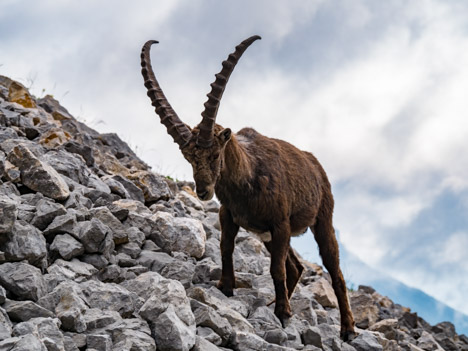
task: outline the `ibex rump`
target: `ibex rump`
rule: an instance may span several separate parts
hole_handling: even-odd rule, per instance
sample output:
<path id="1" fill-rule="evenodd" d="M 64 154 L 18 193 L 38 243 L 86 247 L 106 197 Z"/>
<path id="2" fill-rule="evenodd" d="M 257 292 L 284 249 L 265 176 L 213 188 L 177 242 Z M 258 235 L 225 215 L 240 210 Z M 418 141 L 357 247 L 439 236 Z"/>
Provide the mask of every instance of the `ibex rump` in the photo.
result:
<path id="1" fill-rule="evenodd" d="M 270 271 L 274 282 L 276 297 L 275 313 L 283 324 L 291 315 L 289 300 L 304 268 L 290 246 L 290 237 L 304 233 L 309 226 L 315 235 L 323 262 L 331 276 L 334 290 L 338 299 L 341 316 L 341 335 L 345 340 L 354 334 L 354 322 L 347 296 L 345 282 L 339 266 L 339 251 L 332 224 L 334 202 L 330 185 L 325 172 L 317 160 L 311 153 L 303 151 L 284 141 L 266 137 L 250 128 L 245 128 L 234 134 L 214 122 L 221 98 L 229 77 L 242 54 L 260 36 L 254 36 L 243 41 L 222 65 L 223 69 L 217 74 L 203 112 L 203 118 L 199 125 L 192 129 L 181 121 L 165 97 L 155 77 L 150 63 L 149 50 L 154 41 L 148 41 L 143 47 L 141 56 L 142 72 L 149 95 L 157 113 L 186 158 L 192 165 L 197 194 L 201 200 L 211 199 L 215 192 L 221 204 L 219 216 L 222 230 L 221 243 L 222 265 L 222 277 L 217 286 L 225 295 L 232 296 L 235 285 L 235 278 L 232 258 L 236 236 L 240 227 L 260 235 L 271 255 Z"/>

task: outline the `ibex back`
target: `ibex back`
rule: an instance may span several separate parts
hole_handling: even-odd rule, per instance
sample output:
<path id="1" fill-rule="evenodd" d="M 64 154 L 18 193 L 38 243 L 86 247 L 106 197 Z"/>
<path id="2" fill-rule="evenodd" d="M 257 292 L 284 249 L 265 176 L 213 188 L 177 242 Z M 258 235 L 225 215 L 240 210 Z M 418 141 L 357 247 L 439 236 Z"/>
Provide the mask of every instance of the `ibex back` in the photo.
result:
<path id="1" fill-rule="evenodd" d="M 304 268 L 290 246 L 290 237 L 302 234 L 310 227 L 314 234 L 324 264 L 331 276 L 334 290 L 338 300 L 341 316 L 341 337 L 346 340 L 354 333 L 354 321 L 349 305 L 344 278 L 339 266 L 339 253 L 332 222 L 334 202 L 330 185 L 325 172 L 317 160 L 311 153 L 303 151 L 284 141 L 266 137 L 250 128 L 245 128 L 235 134 L 215 123 L 217 113 L 221 98 L 230 75 L 243 53 L 260 36 L 252 36 L 241 43 L 222 65 L 222 70 L 217 74 L 203 112 L 201 122 L 192 129 L 181 121 L 165 97 L 153 73 L 149 56 L 150 46 L 157 41 L 148 41 L 143 47 L 141 56 L 142 72 L 150 99 L 168 132 L 179 146 L 184 157 L 191 163 L 198 197 L 203 200 L 210 200 L 215 193 L 221 204 L 219 215 L 222 232 L 221 241 L 222 275 L 217 287 L 227 296 L 232 296 L 235 285 L 233 262 L 233 253 L 236 236 L 240 227 L 258 234 L 271 254 L 270 272 L 274 282 L 276 296 L 275 313 L 284 325 L 291 314 L 289 300 Z"/>

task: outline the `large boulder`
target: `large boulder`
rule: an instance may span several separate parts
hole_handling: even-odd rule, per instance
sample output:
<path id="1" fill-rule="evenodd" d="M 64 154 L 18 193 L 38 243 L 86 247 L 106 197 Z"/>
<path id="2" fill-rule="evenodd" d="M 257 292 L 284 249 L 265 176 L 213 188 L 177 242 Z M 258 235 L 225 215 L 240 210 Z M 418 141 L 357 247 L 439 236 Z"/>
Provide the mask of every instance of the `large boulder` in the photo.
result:
<path id="1" fill-rule="evenodd" d="M 183 252 L 196 258 L 200 258 L 203 256 L 205 248 L 206 234 L 202 224 L 199 220 L 183 217 L 174 217 L 170 214 L 166 212 L 157 212 L 152 218 L 156 224 L 154 232 L 149 237 L 159 246 L 168 252 L 177 251 Z"/>
<path id="2" fill-rule="evenodd" d="M 15 146 L 8 155 L 8 160 L 20 170 L 22 183 L 33 191 L 39 192 L 46 196 L 56 200 L 65 200 L 71 195 L 67 184 L 58 172 L 48 164 L 42 161 L 33 154 L 26 146 L 20 144 Z"/>

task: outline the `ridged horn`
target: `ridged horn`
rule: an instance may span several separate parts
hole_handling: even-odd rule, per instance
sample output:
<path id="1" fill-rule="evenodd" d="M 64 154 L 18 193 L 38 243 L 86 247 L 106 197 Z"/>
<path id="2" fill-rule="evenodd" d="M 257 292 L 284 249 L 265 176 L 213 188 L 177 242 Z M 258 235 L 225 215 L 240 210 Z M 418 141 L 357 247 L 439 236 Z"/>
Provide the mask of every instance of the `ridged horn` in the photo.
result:
<path id="1" fill-rule="evenodd" d="M 203 118 L 199 125 L 200 130 L 196 145 L 203 147 L 209 147 L 212 145 L 213 137 L 213 130 L 218 110 L 223 93 L 230 76 L 234 69 L 238 61 L 247 48 L 255 41 L 262 38 L 260 36 L 256 35 L 243 41 L 235 48 L 235 52 L 231 53 L 228 57 L 228 59 L 222 62 L 223 69 L 219 73 L 215 75 L 216 79 L 211 85 L 211 92 L 207 94 L 208 99 L 204 105 L 205 109 L 202 113 Z"/>
<path id="2" fill-rule="evenodd" d="M 147 94 L 151 100 L 151 102 L 160 118 L 161 123 L 166 126 L 169 135 L 171 135 L 175 143 L 177 143 L 181 149 L 190 141 L 192 135 L 191 131 L 186 124 L 183 123 L 172 108 L 164 94 L 155 76 L 151 65 L 150 52 L 151 45 L 159 42 L 154 40 L 149 40 L 143 46 L 141 54 L 141 59 L 142 73 L 144 80 L 144 84 L 147 89 Z"/>

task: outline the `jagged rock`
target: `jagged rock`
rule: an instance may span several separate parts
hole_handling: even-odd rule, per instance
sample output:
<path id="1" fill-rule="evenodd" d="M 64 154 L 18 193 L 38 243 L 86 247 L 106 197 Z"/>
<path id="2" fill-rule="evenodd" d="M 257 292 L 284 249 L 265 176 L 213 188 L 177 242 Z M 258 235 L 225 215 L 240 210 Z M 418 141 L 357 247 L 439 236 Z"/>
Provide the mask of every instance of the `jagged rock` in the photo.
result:
<path id="1" fill-rule="evenodd" d="M 396 331 L 398 328 L 398 320 L 396 319 L 385 319 L 374 324 L 368 329 L 371 331 L 376 331 L 381 333 L 384 334 L 387 339 L 391 340 L 395 340 L 397 339 L 397 335 Z"/>
<path id="2" fill-rule="evenodd" d="M 64 350 L 64 345 L 63 336 L 59 329 L 61 325 L 60 321 L 56 318 L 33 318 L 28 321 L 20 323 L 15 326 L 13 332 L 13 336 L 25 336 L 31 334 L 38 335 L 40 341 L 46 346 L 47 350 L 52 351 L 57 351 Z"/>
<path id="3" fill-rule="evenodd" d="M 15 322 L 22 322 L 27 321 L 33 318 L 43 317 L 46 318 L 53 318 L 55 315 L 50 311 L 31 301 L 18 301 L 8 300 L 3 306 L 11 320 Z"/>
<path id="4" fill-rule="evenodd" d="M 11 335 L 13 327 L 9 317 L 6 311 L 1 307 L 0 308 L 0 340 L 3 340 L 11 337 Z"/>
<path id="5" fill-rule="evenodd" d="M 87 279 L 95 274 L 98 270 L 93 266 L 81 261 L 75 258 L 70 261 L 65 261 L 61 259 L 57 259 L 52 265 L 47 268 L 48 273 L 57 275 L 63 277 L 68 280 L 76 280 L 80 278 Z"/>
<path id="6" fill-rule="evenodd" d="M 424 350 L 430 351 L 439 350 L 443 350 L 443 349 L 437 342 L 434 337 L 429 333 L 425 331 L 423 331 L 421 335 L 418 339 L 417 342 L 417 346 L 423 349 Z"/>
<path id="7" fill-rule="evenodd" d="M 48 351 L 44 344 L 36 335 L 32 334 L 28 334 L 23 336 L 10 338 L 0 341 L 0 350 L 13 351 Z"/>
<path id="8" fill-rule="evenodd" d="M 174 217 L 168 213 L 162 212 L 157 212 L 153 218 L 156 224 L 155 231 L 150 237 L 156 244 L 168 252 L 175 251 L 180 251 L 197 258 L 201 258 L 203 256 L 205 247 L 206 235 L 201 222 L 195 219 L 187 218 Z"/>
<path id="9" fill-rule="evenodd" d="M 320 328 L 311 326 L 311 327 L 306 328 L 302 333 L 302 338 L 304 342 L 305 345 L 311 345 L 315 346 L 319 348 L 322 348 L 322 337 L 319 329 Z"/>
<path id="10" fill-rule="evenodd" d="M 87 336 L 87 344 L 88 350 L 93 349 L 101 351 L 111 351 L 112 349 L 112 340 L 110 336 L 106 334 L 90 334 L 88 335 Z"/>
<path id="11" fill-rule="evenodd" d="M 135 299 L 129 291 L 123 287 L 114 283 L 107 283 L 107 284 L 97 281 L 91 280 L 80 284 L 80 286 L 83 290 L 83 293 L 89 305 L 99 309 L 117 311 L 123 318 L 128 317 L 134 312 L 134 306 L 133 302 Z"/>
<path id="12" fill-rule="evenodd" d="M 205 338 L 198 336 L 197 335 L 195 345 L 192 351 L 220 351 L 221 349 L 219 348 L 214 344 Z"/>
<path id="13" fill-rule="evenodd" d="M 21 173 L 21 179 L 23 184 L 32 190 L 39 192 L 46 196 L 56 200 L 66 200 L 70 194 L 68 186 L 60 175 L 51 166 L 37 158 L 26 146 L 20 144 L 15 146 L 8 155 L 8 160 L 13 164 L 18 167 Z"/>
<path id="14" fill-rule="evenodd" d="M 177 314 L 174 306 L 169 304 L 169 307 L 161 314 L 158 317 L 153 323 L 153 331 L 156 343 L 158 349 L 170 351 L 174 350 L 189 351 L 195 344 L 196 337 L 195 332 L 195 326 L 188 325 L 181 320 Z"/>
<path id="15" fill-rule="evenodd" d="M 38 104 L 47 112 L 51 114 L 55 120 L 59 120 L 59 121 L 71 119 L 74 119 L 66 109 L 62 106 L 61 106 L 59 102 L 50 95 L 46 95 L 46 96 L 38 100 Z"/>
<path id="16" fill-rule="evenodd" d="M 6 292 L 4 288 L 0 285 L 0 305 L 3 304 L 6 300 Z"/>
<path id="17" fill-rule="evenodd" d="M 197 331 L 197 340 L 199 336 L 200 337 L 204 339 L 217 346 L 221 345 L 222 341 L 221 337 L 210 328 L 197 326 L 196 333 Z"/>
<path id="18" fill-rule="evenodd" d="M 68 132 L 58 128 L 51 128 L 45 132 L 40 136 L 39 143 L 48 149 L 52 149 L 57 148 L 62 145 L 69 141 L 73 137 Z"/>
<path id="19" fill-rule="evenodd" d="M 109 264 L 109 261 L 101 254 L 85 254 L 80 257 L 80 258 L 83 262 L 87 263 L 93 266 L 97 269 L 101 269 L 105 267 Z"/>
<path id="20" fill-rule="evenodd" d="M 0 213 L 2 214 L 0 217 L 0 243 L 6 239 L 5 235 L 11 232 L 15 223 L 17 214 L 18 212 L 16 203 L 7 197 L 0 195 Z"/>
<path id="21" fill-rule="evenodd" d="M 68 211 L 66 214 L 55 217 L 51 223 L 47 227 L 43 232 L 46 237 L 52 237 L 57 234 L 61 234 L 66 233 L 74 235 L 78 235 L 76 233 L 78 230 L 76 216 Z"/>
<path id="22" fill-rule="evenodd" d="M 52 201 L 48 199 L 41 199 L 36 205 L 36 211 L 35 216 L 31 223 L 39 229 L 42 230 L 46 229 L 54 219 L 59 216 L 65 215 L 67 212 L 63 205 Z"/>
<path id="23" fill-rule="evenodd" d="M 121 175 L 114 175 L 108 176 L 103 178 L 103 179 L 113 192 L 123 198 L 135 200 L 144 203 L 145 201 L 145 197 L 142 189 L 136 185 L 132 181 Z"/>
<path id="24" fill-rule="evenodd" d="M 104 225 L 98 218 L 94 218 L 90 221 L 82 222 L 78 235 L 79 239 L 82 243 L 87 253 L 95 253 L 99 252 L 104 254 L 104 256 L 109 255 L 114 248 L 114 244 L 111 231 L 108 226 Z"/>
<path id="25" fill-rule="evenodd" d="M 160 272 L 162 276 L 166 278 L 180 281 L 185 289 L 189 288 L 191 285 L 195 269 L 195 267 L 192 263 L 185 261 L 179 261 L 174 259 L 174 260 L 166 265 Z"/>
<path id="26" fill-rule="evenodd" d="M 176 196 L 176 198 L 183 202 L 187 207 L 190 207 L 200 211 L 203 210 L 203 203 L 196 197 L 187 192 L 182 190 L 183 191 L 178 192 Z"/>
<path id="27" fill-rule="evenodd" d="M 5 263 L 0 265 L 0 284 L 8 290 L 10 294 L 12 294 L 21 298 L 37 301 L 41 297 L 46 294 L 46 287 L 44 279 L 39 269 L 29 264 L 22 262 L 16 262 L 12 263 Z"/>
<path id="28" fill-rule="evenodd" d="M 212 308 L 206 305 L 199 304 L 201 305 L 194 311 L 195 320 L 197 326 L 206 327 L 210 328 L 220 336 L 226 344 L 229 340 L 233 331 L 231 326 L 227 319 L 222 317 Z"/>
<path id="29" fill-rule="evenodd" d="M 15 81 L 10 80 L 10 83 L 8 87 L 8 101 L 15 102 L 27 108 L 33 108 L 37 106 L 33 98 L 30 94 L 28 90 L 21 84 Z"/>
<path id="30" fill-rule="evenodd" d="M 113 238 L 115 245 L 123 244 L 129 241 L 129 238 L 127 232 L 132 230 L 142 233 L 136 228 L 131 228 L 127 230 L 123 225 L 112 213 L 107 207 L 97 207 L 99 208 L 94 208 L 91 212 L 95 218 L 99 219 L 103 224 L 107 226 L 111 229 L 113 234 Z M 144 235 L 142 236 L 141 243 L 144 239 Z"/>
<path id="31" fill-rule="evenodd" d="M 170 198 L 172 194 L 166 182 L 163 177 L 154 173 L 145 170 L 141 171 L 134 172 L 128 175 L 129 179 L 130 179 L 143 191 L 144 199 L 145 203 L 152 203 L 161 200 L 161 199 L 166 200 Z"/>
<path id="32" fill-rule="evenodd" d="M 50 247 L 50 251 L 56 251 L 64 260 L 69 260 L 84 253 L 84 246 L 72 236 L 68 234 L 62 235 L 57 235 L 54 239 Z"/>
<path id="33" fill-rule="evenodd" d="M 232 343 L 234 350 L 241 351 L 252 351 L 275 350 L 285 350 L 287 349 L 275 345 L 274 348 L 263 339 L 255 334 L 244 332 L 236 332 Z"/>
<path id="34" fill-rule="evenodd" d="M 84 314 L 84 318 L 88 331 L 97 329 L 101 329 L 106 327 L 114 323 L 121 321 L 123 319 L 117 311 L 109 310 L 103 310 L 96 308 L 91 308 L 86 310 Z"/>
<path id="35" fill-rule="evenodd" d="M 87 308 L 86 304 L 80 296 L 76 292 L 72 291 L 61 291 L 60 295 L 60 299 L 58 303 L 55 308 L 55 312 L 57 316 L 60 320 L 62 324 L 62 329 L 66 330 L 80 333 L 86 331 L 86 321 L 83 315 Z"/>
<path id="36" fill-rule="evenodd" d="M 43 266 L 43 260 L 47 257 L 46 241 L 41 232 L 37 228 L 22 220 L 20 220 L 15 222 L 8 240 L 7 242 L 0 246 L 0 250 L 4 251 L 6 259 L 10 261 L 20 261 L 27 260 L 30 264 L 41 267 Z"/>
<path id="37" fill-rule="evenodd" d="M 302 294 L 306 296 L 310 296 L 314 299 L 321 305 L 324 307 L 334 308 L 338 308 L 338 302 L 336 296 L 332 287 L 330 283 L 324 278 L 318 278 L 317 280 L 308 285 L 303 289 L 301 291 Z M 311 295 L 308 295 L 310 291 Z"/>
<path id="38" fill-rule="evenodd" d="M 356 324 L 356 326 L 363 329 L 367 329 L 368 327 L 373 325 L 379 318 L 379 310 L 371 295 L 360 291 L 357 291 L 350 294 L 350 302 Z"/>
<path id="39" fill-rule="evenodd" d="M 383 350 L 383 348 L 381 344 L 377 341 L 377 339 L 371 332 L 363 331 L 360 335 L 350 342 L 350 345 L 354 347 L 357 351 L 378 351 Z"/>
<path id="40" fill-rule="evenodd" d="M 106 332 L 112 336 L 113 344 L 113 351 L 125 351 L 129 350 L 142 351 L 155 351 L 156 349 L 155 341 L 151 336 L 151 332 L 147 322 L 141 319 L 132 318 L 134 319 L 125 319 L 105 327 Z"/>

